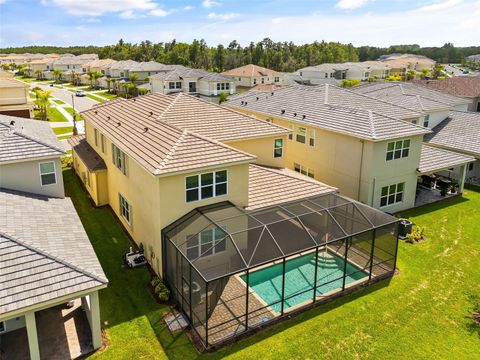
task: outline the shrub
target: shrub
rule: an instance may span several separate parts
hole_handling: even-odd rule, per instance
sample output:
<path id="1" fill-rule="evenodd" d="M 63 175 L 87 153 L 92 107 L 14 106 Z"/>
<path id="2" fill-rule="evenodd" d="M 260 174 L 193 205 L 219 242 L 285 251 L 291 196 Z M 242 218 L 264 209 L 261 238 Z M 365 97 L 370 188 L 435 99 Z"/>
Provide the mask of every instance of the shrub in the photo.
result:
<path id="1" fill-rule="evenodd" d="M 220 93 L 219 96 L 219 104 L 221 104 L 227 100 L 228 98 L 228 94 L 226 93 Z"/>
<path id="2" fill-rule="evenodd" d="M 156 288 L 157 285 L 161 283 L 161 279 L 157 276 L 153 278 L 152 279 L 150 283 L 153 288 Z"/>
<path id="3" fill-rule="evenodd" d="M 161 282 L 160 282 L 156 285 L 155 289 L 155 293 L 159 300 L 163 302 L 164 302 L 168 301 L 170 294 L 170 292 L 166 286 Z"/>
<path id="4" fill-rule="evenodd" d="M 353 87 L 359 84 L 360 84 L 360 80 L 356 79 L 353 79 L 349 80 L 342 80 L 341 86 L 345 88 L 348 88 Z"/>
<path id="5" fill-rule="evenodd" d="M 393 74 L 389 76 L 384 80 L 389 81 L 400 81 L 402 80 L 402 76 L 399 74 Z"/>
<path id="6" fill-rule="evenodd" d="M 414 226 L 411 233 L 406 235 L 406 242 L 414 244 L 419 242 L 425 239 L 424 236 L 424 228 L 423 228 L 419 226 Z"/>

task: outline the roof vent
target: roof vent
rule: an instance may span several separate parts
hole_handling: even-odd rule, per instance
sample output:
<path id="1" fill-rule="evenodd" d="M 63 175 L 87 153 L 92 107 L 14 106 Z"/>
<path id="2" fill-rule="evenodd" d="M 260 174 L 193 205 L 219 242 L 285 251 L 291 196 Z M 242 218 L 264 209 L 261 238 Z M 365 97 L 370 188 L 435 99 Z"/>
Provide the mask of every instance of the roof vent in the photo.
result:
<path id="1" fill-rule="evenodd" d="M 275 95 L 274 94 L 273 90 L 271 93 L 271 96 Z"/>
<path id="2" fill-rule="evenodd" d="M 107 120 L 110 120 L 111 119 L 110 116 L 107 116 Z"/>
<path id="3" fill-rule="evenodd" d="M 98 111 L 96 110 L 93 112 L 96 114 L 98 114 Z"/>
<path id="4" fill-rule="evenodd" d="M 153 114 L 153 111 L 150 111 L 150 116 L 153 116 L 154 112 Z"/>
<path id="5" fill-rule="evenodd" d="M 14 126 L 15 125 L 15 121 L 13 120 L 10 121 L 10 126 Z"/>
<path id="6" fill-rule="evenodd" d="M 304 115 L 303 114 L 302 119 L 305 119 L 306 117 L 306 115 Z"/>
<path id="7" fill-rule="evenodd" d="M 244 105 L 244 101 L 241 101 L 241 105 Z"/>
<path id="8" fill-rule="evenodd" d="M 257 102 L 259 99 L 258 95 L 256 98 Z"/>
<path id="9" fill-rule="evenodd" d="M 121 125 L 121 123 L 119 122 L 117 122 L 117 126 L 120 127 Z"/>
<path id="10" fill-rule="evenodd" d="M 144 132 L 146 132 L 150 129 L 147 127 L 146 127 L 144 128 Z"/>
<path id="11" fill-rule="evenodd" d="M 244 104 L 246 106 L 248 104 L 246 100 Z"/>
<path id="12" fill-rule="evenodd" d="M 297 115 L 297 113 L 293 113 L 293 116 L 296 117 Z"/>
<path id="13" fill-rule="evenodd" d="M 283 108 L 281 111 L 282 116 L 284 113 L 285 115 L 285 110 Z"/>
<path id="14" fill-rule="evenodd" d="M 132 99 L 134 103 L 136 100 L 135 98 Z"/>

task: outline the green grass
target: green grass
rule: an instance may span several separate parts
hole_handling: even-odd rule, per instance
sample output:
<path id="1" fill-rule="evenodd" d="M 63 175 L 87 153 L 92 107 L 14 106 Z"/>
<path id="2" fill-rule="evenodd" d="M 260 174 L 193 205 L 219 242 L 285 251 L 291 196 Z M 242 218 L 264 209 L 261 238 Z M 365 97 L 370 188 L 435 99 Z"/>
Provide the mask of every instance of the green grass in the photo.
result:
<path id="1" fill-rule="evenodd" d="M 47 109 L 47 120 L 53 122 L 66 122 L 68 121 L 65 117 L 59 110 L 54 107 L 52 107 Z M 38 110 L 34 110 L 34 116 L 37 120 L 38 119 L 40 118 L 40 114 Z"/>
<path id="2" fill-rule="evenodd" d="M 36 99 L 36 95 L 33 93 L 29 93 L 29 97 L 32 99 Z"/>
<path id="3" fill-rule="evenodd" d="M 66 103 L 61 100 L 57 99 L 53 99 L 53 103 L 54 102 L 57 104 L 62 105 Z"/>
<path id="4" fill-rule="evenodd" d="M 86 96 L 91 99 L 92 99 L 101 103 L 104 103 L 106 100 L 103 99 L 94 95 L 95 94 L 90 94 L 88 92 Z"/>
<path id="5" fill-rule="evenodd" d="M 113 99 L 115 99 L 119 97 L 115 94 L 110 93 L 107 91 L 102 91 L 104 92 L 95 93 L 110 100 Z"/>
<path id="6" fill-rule="evenodd" d="M 75 114 L 77 118 L 77 120 L 82 120 L 82 116 L 76 111 L 74 113 L 74 109 L 71 107 L 64 107 L 64 111 L 65 109 L 72 117 Z"/>
<path id="7" fill-rule="evenodd" d="M 110 282 L 109 287 L 101 292 L 102 321 L 108 321 L 106 332 L 110 346 L 92 357 L 100 359 L 165 359 L 229 358 L 240 359 L 420 359 L 476 359 L 480 351 L 480 328 L 472 325 L 471 314 L 475 306 L 474 296 L 480 293 L 480 243 L 477 238 L 480 231 L 480 192 L 467 189 L 463 198 L 453 198 L 401 214 L 425 228 L 426 241 L 416 245 L 400 242 L 398 262 L 399 275 L 301 314 L 291 319 L 212 354 L 198 355 L 184 334 L 170 335 L 160 318 L 167 308 L 154 302 L 145 288 L 150 276 L 144 268 L 129 270 L 122 268 L 121 256 L 128 250 L 130 242 L 112 212 L 107 208 L 92 208 L 77 178 L 68 170 L 64 175 L 66 192 L 72 199 Z"/>
<path id="8" fill-rule="evenodd" d="M 69 83 L 62 86 L 65 86 L 63 87 L 74 89 L 82 89 L 84 90 L 90 87 L 87 85 L 75 85 L 71 83 Z"/>
<path id="9" fill-rule="evenodd" d="M 19 76 L 15 76 L 15 79 L 28 83 L 34 82 L 38 80 L 37 79 L 33 77 L 27 77 Z"/>
<path id="10" fill-rule="evenodd" d="M 52 128 L 53 130 L 56 135 L 60 135 L 68 133 L 71 133 L 73 130 L 73 126 L 70 126 L 66 127 L 60 127 Z"/>

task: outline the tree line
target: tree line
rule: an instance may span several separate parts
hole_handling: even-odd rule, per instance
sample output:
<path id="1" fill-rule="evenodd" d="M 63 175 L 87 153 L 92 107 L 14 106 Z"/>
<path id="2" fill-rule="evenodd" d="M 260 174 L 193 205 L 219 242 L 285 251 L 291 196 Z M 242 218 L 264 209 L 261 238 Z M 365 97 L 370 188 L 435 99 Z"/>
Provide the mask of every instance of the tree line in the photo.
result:
<path id="1" fill-rule="evenodd" d="M 480 54 L 480 47 L 456 47 L 452 44 L 448 43 L 441 47 L 421 47 L 417 45 L 395 45 L 387 48 L 364 46 L 355 48 L 352 44 L 344 44 L 336 42 L 315 41 L 309 44 L 297 45 L 292 42 L 275 42 L 267 37 L 261 41 L 256 43 L 252 42 L 247 46 L 242 46 L 235 40 L 228 45 L 208 46 L 205 40 L 193 40 L 191 44 L 175 41 L 154 43 L 148 40 L 137 43 L 129 43 L 120 39 L 117 44 L 104 46 L 78 46 L 66 47 L 44 46 L 32 46 L 0 49 L 0 53 L 57 53 L 61 54 L 70 53 L 76 55 L 88 53 L 97 53 L 100 58 L 111 58 L 115 60 L 156 61 L 167 64 L 177 64 L 214 71 L 223 71 L 247 64 L 252 63 L 279 71 L 292 72 L 303 67 L 333 62 L 376 60 L 382 55 L 397 53 L 411 53 L 426 56 L 442 63 L 462 63 L 467 55 Z"/>

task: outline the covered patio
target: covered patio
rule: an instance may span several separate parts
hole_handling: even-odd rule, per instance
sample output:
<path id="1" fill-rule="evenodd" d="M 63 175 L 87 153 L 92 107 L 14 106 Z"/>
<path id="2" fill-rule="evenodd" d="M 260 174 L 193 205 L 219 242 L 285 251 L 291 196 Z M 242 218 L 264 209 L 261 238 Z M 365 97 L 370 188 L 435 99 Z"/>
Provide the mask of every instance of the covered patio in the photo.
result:
<path id="1" fill-rule="evenodd" d="M 474 157 L 424 144 L 422 147 L 420 165 L 417 171 L 418 176 L 415 206 L 419 206 L 443 200 L 443 199 L 458 195 L 463 193 L 466 176 L 467 167 L 470 162 L 476 161 Z"/>

